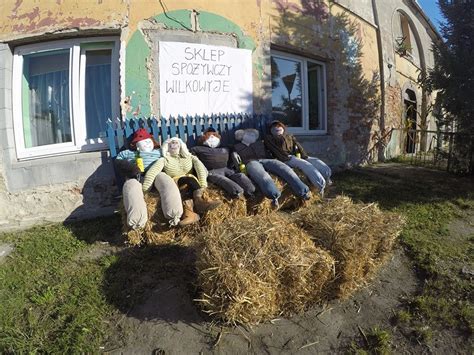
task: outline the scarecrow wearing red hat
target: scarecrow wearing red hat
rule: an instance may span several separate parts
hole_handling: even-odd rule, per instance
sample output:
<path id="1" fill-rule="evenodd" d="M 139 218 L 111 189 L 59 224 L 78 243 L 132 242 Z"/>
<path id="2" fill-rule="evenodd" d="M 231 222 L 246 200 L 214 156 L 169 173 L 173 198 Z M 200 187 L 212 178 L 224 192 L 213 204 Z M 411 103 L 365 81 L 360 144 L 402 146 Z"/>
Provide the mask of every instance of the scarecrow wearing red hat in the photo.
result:
<path id="1" fill-rule="evenodd" d="M 146 129 L 140 127 L 133 135 L 129 145 L 129 149 L 122 150 L 116 157 L 115 164 L 117 170 L 126 180 L 123 186 L 122 192 L 124 205 L 127 215 L 127 223 L 130 228 L 135 229 L 143 228 L 148 219 L 146 206 L 143 193 L 142 186 L 139 180 L 141 173 L 146 172 L 153 163 L 161 157 L 160 147 L 159 144 Z"/>

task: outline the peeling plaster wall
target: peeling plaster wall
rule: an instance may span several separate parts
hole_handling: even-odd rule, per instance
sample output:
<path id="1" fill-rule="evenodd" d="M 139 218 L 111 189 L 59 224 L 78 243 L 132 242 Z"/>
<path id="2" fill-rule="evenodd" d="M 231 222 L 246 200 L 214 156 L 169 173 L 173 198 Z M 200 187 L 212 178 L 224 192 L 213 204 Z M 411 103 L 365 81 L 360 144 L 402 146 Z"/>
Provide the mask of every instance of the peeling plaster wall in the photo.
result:
<path id="1" fill-rule="evenodd" d="M 386 97 L 386 126 L 388 129 L 393 128 L 400 128 L 402 124 L 403 112 L 401 108 L 403 107 L 402 90 L 408 86 L 414 90 L 417 96 L 418 111 L 422 112 L 428 105 L 434 101 L 434 97 L 426 96 L 426 101 L 425 108 L 422 107 L 423 95 L 421 88 L 416 84 L 420 71 L 424 67 L 429 70 L 434 64 L 434 58 L 431 50 L 432 42 L 438 39 L 436 34 L 429 27 L 426 21 L 412 4 L 412 0 L 387 0 L 382 2 L 377 2 L 382 40 L 382 48 L 384 60 L 386 89 L 388 94 Z M 418 36 L 419 43 L 417 45 L 419 53 L 416 56 L 419 60 L 410 60 L 401 56 L 395 52 L 396 46 L 396 36 L 400 33 L 398 12 L 404 13 L 409 19 L 411 28 Z M 435 128 L 434 118 L 429 115 L 427 119 L 427 128 Z M 395 100 L 396 92 L 398 91 L 398 100 Z"/>
<path id="2" fill-rule="evenodd" d="M 85 29 L 102 29 L 119 28 L 128 22 L 127 16 L 128 12 L 128 7 L 127 2 L 111 0 L 83 1 L 78 0 L 74 1 L 62 0 L 38 2 L 40 1 L 7 0 L 2 2 L 2 7 L 0 15 L 0 41 L 27 38 L 37 35 L 61 33 L 69 33 Z"/>
<path id="3" fill-rule="evenodd" d="M 372 0 L 335 0 L 335 2 L 343 6 L 349 10 L 353 12 L 365 20 L 373 25 L 375 24 L 372 8 L 372 3 L 371 5 Z"/>
<path id="4" fill-rule="evenodd" d="M 327 78 L 327 111 L 328 133 L 324 135 L 313 135 L 297 136 L 309 152 L 327 161 L 334 167 L 344 167 L 362 163 L 367 159 L 366 154 L 371 145 L 371 138 L 373 131 L 378 130 L 377 112 L 378 82 L 378 63 L 373 59 L 377 57 L 376 31 L 374 26 L 340 6 L 323 2 L 296 2 L 274 1 L 275 6 L 267 9 L 269 26 L 267 35 L 271 37 L 271 43 L 289 51 L 303 56 L 314 57 L 326 62 Z M 270 61 L 266 60 L 266 78 L 270 75 Z M 364 8 L 365 13 L 370 9 Z"/>
<path id="5" fill-rule="evenodd" d="M 122 115 L 131 116 L 134 112 L 146 116 L 159 113 L 157 62 L 157 40 L 162 39 L 225 45 L 252 50 L 254 94 L 254 111 L 267 113 L 271 111 L 271 72 L 270 57 L 272 48 L 312 58 L 326 63 L 328 133 L 324 135 L 303 135 L 297 136 L 309 153 L 324 159 L 336 169 L 366 162 L 368 149 L 373 146 L 373 135 L 380 130 L 378 101 L 380 82 L 378 60 L 378 49 L 371 0 L 314 1 L 310 0 L 182 0 L 178 2 L 149 0 L 131 1 L 99 0 L 95 1 L 61 0 L 40 2 L 31 0 L 4 0 L 0 6 L 0 230 L 25 227 L 38 222 L 82 218 L 111 212 L 116 204 L 113 197 L 117 192 L 112 166 L 105 152 L 82 153 L 23 161 L 16 160 L 12 111 L 12 54 L 15 46 L 43 41 L 80 36 L 116 34 L 120 36 L 122 46 L 120 59 L 121 73 L 121 98 L 130 97 L 129 105 L 122 105 Z M 377 1 L 381 25 L 384 65 L 392 64 L 392 70 L 385 69 L 386 95 L 386 120 L 391 126 L 400 123 L 401 90 L 416 77 L 416 68 L 404 58 L 396 58 L 393 47 L 393 12 L 399 8 L 413 15 L 414 22 L 419 34 L 426 65 L 432 66 L 432 56 L 426 53 L 432 37 L 419 15 L 414 13 L 407 0 Z"/>

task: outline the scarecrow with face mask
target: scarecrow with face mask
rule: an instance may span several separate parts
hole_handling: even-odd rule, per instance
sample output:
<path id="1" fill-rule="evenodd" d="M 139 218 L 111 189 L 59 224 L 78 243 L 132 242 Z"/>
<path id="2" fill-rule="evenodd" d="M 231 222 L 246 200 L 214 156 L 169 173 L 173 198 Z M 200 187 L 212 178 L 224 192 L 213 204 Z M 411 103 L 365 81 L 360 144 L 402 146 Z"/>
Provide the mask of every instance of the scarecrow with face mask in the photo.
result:
<path id="1" fill-rule="evenodd" d="M 151 164 L 161 157 L 159 142 L 158 144 L 145 128 L 140 128 L 133 134 L 132 139 L 129 145 L 129 149 L 123 150 L 116 156 L 115 164 L 117 171 L 126 179 L 122 191 L 124 207 L 127 215 L 127 224 L 130 228 L 135 229 L 143 228 L 148 220 L 146 206 L 141 183 L 139 181 L 141 173 L 147 171 Z"/>
<path id="2" fill-rule="evenodd" d="M 332 172 L 329 166 L 319 159 L 314 157 L 309 157 L 301 145 L 294 136 L 286 132 L 286 126 L 280 121 L 276 120 L 270 123 L 270 133 L 264 136 L 265 145 L 274 157 L 291 167 L 300 169 L 315 187 L 323 194 L 326 184 L 331 183 L 330 179 Z"/>
<path id="3" fill-rule="evenodd" d="M 153 164 L 146 173 L 143 184 L 143 189 L 145 192 L 151 190 L 153 183 L 160 194 L 162 210 L 164 215 L 168 219 L 171 226 L 182 226 L 197 222 L 200 216 L 195 212 L 202 213 L 215 208 L 220 205 L 221 201 L 206 201 L 203 197 L 204 190 L 207 186 L 207 179 L 208 173 L 206 168 L 200 160 L 189 152 L 185 143 L 180 139 L 175 137 L 167 140 L 162 147 L 162 157 Z M 182 202 L 179 186 L 187 185 L 192 191 L 192 199 L 186 199 Z"/>
<path id="4" fill-rule="evenodd" d="M 267 198 L 271 199 L 274 206 L 278 207 L 279 203 L 278 200 L 281 194 L 275 183 L 269 174 L 272 173 L 287 182 L 295 195 L 307 201 L 311 197 L 311 193 L 307 185 L 303 183 L 293 170 L 290 167 L 278 160 L 270 158 L 264 145 L 263 141 L 259 140 L 259 131 L 255 129 L 246 129 L 235 131 L 235 139 L 241 142 L 234 145 L 234 150 L 233 157 L 235 166 L 241 163 L 245 164 L 248 176 L 257 184 L 262 192 Z"/>
<path id="5" fill-rule="evenodd" d="M 230 151 L 225 147 L 220 147 L 221 137 L 213 128 L 209 128 L 205 132 L 197 141 L 198 145 L 190 149 L 191 153 L 197 156 L 203 163 L 209 171 L 208 181 L 220 187 L 234 198 L 243 196 L 244 194 L 248 197 L 253 196 L 255 191 L 255 187 L 251 180 L 243 173 L 238 173 L 228 167 Z"/>

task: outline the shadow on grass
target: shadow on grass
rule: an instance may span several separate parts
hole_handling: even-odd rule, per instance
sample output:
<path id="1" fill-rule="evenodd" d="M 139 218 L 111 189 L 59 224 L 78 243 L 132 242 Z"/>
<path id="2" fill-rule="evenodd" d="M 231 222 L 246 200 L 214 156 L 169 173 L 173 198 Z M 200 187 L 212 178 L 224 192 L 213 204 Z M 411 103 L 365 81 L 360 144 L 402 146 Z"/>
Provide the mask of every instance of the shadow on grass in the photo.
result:
<path id="1" fill-rule="evenodd" d="M 391 163 L 359 168 L 339 173 L 333 178 L 335 185 L 331 190 L 330 197 L 339 194 L 345 194 L 356 200 L 368 203 L 377 202 L 383 209 L 396 209 L 408 204 L 426 204 L 442 202 L 451 202 L 463 208 L 463 199 L 474 198 L 474 179 L 467 177 L 460 177 L 441 171 L 411 166 L 404 164 L 395 164 Z"/>
<path id="2" fill-rule="evenodd" d="M 106 242 L 112 245 L 123 245 L 124 241 L 123 237 L 121 234 L 121 226 L 122 224 L 120 214 L 113 214 L 115 215 L 104 217 L 98 217 L 98 218 L 80 221 L 68 222 L 64 222 L 64 226 L 70 230 L 76 238 L 89 244 L 92 244 L 96 242 Z"/>
<path id="3" fill-rule="evenodd" d="M 124 314 L 142 320 L 161 320 L 171 323 L 181 322 L 188 323 L 200 323 L 203 319 L 192 302 L 193 295 L 197 292 L 195 286 L 196 275 L 194 266 L 196 257 L 193 248 L 167 245 L 163 246 L 140 248 L 128 248 L 108 258 L 109 265 L 105 274 L 103 286 L 103 291 L 108 302 L 114 306 Z"/>

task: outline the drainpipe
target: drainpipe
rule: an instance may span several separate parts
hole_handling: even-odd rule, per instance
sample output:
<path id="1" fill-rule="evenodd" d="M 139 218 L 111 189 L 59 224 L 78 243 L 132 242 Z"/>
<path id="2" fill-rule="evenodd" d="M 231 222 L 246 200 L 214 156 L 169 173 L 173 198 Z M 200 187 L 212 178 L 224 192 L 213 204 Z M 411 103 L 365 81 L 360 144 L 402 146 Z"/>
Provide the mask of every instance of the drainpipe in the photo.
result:
<path id="1" fill-rule="evenodd" d="M 374 20 L 376 27 L 376 35 L 378 51 L 379 70 L 380 76 L 380 93 L 381 97 L 380 116 L 379 123 L 380 133 L 380 137 L 384 136 L 385 126 L 385 85 L 384 66 L 383 53 L 381 33 L 376 2 L 376 0 L 372 0 L 372 5 Z M 384 146 L 380 144 L 378 151 L 378 161 L 385 161 Z"/>

